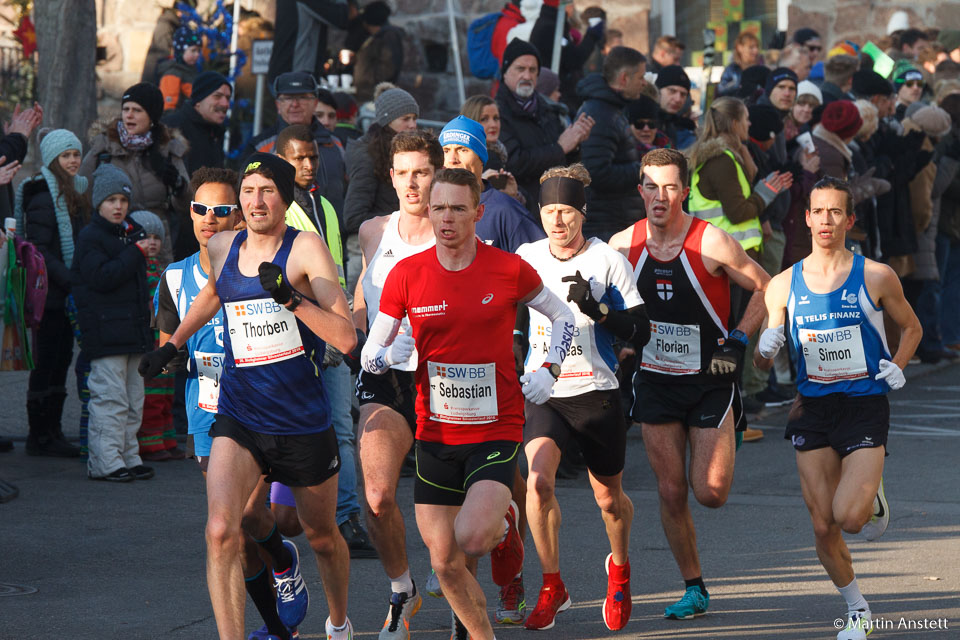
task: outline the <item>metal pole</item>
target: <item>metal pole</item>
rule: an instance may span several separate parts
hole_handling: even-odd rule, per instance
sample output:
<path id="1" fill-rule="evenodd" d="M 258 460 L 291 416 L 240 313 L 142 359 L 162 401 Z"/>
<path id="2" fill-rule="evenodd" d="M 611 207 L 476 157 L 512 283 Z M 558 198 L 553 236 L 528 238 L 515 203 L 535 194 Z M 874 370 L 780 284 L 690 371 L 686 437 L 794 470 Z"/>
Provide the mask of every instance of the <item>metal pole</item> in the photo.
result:
<path id="1" fill-rule="evenodd" d="M 255 107 L 253 126 L 253 135 L 256 136 L 260 133 L 262 126 L 263 94 L 265 83 L 265 74 L 257 74 L 256 86 Z"/>
<path id="2" fill-rule="evenodd" d="M 237 57 L 236 57 L 238 37 L 238 25 L 241 13 L 241 1 L 235 0 L 230 50 L 230 77 L 233 78 L 236 71 L 236 67 Z M 224 143 L 223 148 L 224 154 L 228 154 L 230 147 L 230 128 L 227 127 L 224 138 Z M 227 117 L 228 121 L 232 114 L 232 107 L 228 109 Z M 235 85 L 232 89 L 232 102 L 236 95 Z"/>
<path id="3" fill-rule="evenodd" d="M 563 36 L 563 28 L 566 16 L 565 7 L 567 2 L 561 1 L 557 8 L 557 17 L 554 32 L 552 58 L 550 67 L 553 72 L 559 74 L 559 70 L 561 49 L 561 44 Z"/>
<path id="4" fill-rule="evenodd" d="M 464 83 L 458 37 L 454 15 L 453 0 L 447 0 L 447 5 L 449 28 L 451 39 L 451 45 L 453 49 L 456 77 L 458 82 L 458 92 L 460 105 L 466 100 Z"/>

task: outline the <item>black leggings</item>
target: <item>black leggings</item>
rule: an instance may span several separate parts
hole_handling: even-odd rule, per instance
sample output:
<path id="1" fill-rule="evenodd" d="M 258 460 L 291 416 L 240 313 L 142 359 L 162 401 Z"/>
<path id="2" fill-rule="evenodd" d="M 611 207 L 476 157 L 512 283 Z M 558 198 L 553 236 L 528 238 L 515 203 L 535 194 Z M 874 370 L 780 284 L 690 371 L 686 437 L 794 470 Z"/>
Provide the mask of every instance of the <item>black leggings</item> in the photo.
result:
<path id="1" fill-rule="evenodd" d="M 74 333 L 66 313 L 64 309 L 47 309 L 37 330 L 34 351 L 35 368 L 29 375 L 28 393 L 46 393 L 52 389 L 63 390 L 73 353 Z"/>

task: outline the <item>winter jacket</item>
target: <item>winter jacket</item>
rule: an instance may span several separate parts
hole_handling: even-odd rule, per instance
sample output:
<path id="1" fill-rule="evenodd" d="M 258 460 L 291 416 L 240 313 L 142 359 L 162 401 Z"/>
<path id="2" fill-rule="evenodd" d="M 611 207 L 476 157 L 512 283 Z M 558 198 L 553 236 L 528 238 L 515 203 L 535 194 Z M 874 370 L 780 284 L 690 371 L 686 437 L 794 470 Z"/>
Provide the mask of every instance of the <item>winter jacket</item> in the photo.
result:
<path id="1" fill-rule="evenodd" d="M 197 74 L 197 67 L 187 65 L 172 58 L 160 62 L 157 71 L 160 76 L 159 87 L 164 97 L 164 111 L 170 111 L 176 109 L 188 101 L 192 92 L 192 84 Z"/>
<path id="2" fill-rule="evenodd" d="M 724 151 L 730 150 L 744 168 L 747 179 L 752 182 L 741 157 L 737 150 L 730 149 L 725 138 L 719 137 L 698 146 L 698 156 L 701 161 L 699 172 L 699 189 L 702 195 L 709 200 L 715 200 L 721 203 L 724 216 L 734 224 L 739 224 L 754 218 L 759 218 L 766 207 L 764 201 L 756 192 L 752 192 L 749 197 L 745 198 L 737 175 L 736 164 Z M 691 174 L 698 168 L 690 166 Z"/>
<path id="3" fill-rule="evenodd" d="M 388 214 L 399 209 L 399 201 L 389 176 L 377 176 L 373 159 L 368 149 L 369 135 L 365 135 L 349 143 L 345 154 L 349 182 L 343 208 L 345 225 L 344 236 L 357 235 L 361 224 L 370 218 Z"/>
<path id="4" fill-rule="evenodd" d="M 225 157 L 223 150 L 225 127 L 220 124 L 212 123 L 204 119 L 196 109 L 192 101 L 187 101 L 176 110 L 165 114 L 161 121 L 171 128 L 179 130 L 188 143 L 189 147 L 184 159 L 188 171 L 191 175 L 198 169 L 202 167 L 224 167 Z"/>
<path id="5" fill-rule="evenodd" d="M 580 111 L 592 117 L 595 122 L 589 136 L 581 145 L 582 162 L 591 174 L 591 185 L 586 189 L 587 215 L 584 226 L 584 236 L 589 237 L 594 235 L 605 241 L 614 233 L 629 226 L 641 218 L 643 210 L 642 200 L 638 191 L 640 164 L 633 137 L 623 110 L 626 100 L 611 88 L 600 74 L 591 74 L 578 84 L 577 91 L 584 101 Z"/>
<path id="6" fill-rule="evenodd" d="M 851 100 L 850 95 L 842 90 L 842 88 L 830 82 L 825 81 L 820 86 L 821 93 L 823 97 L 823 104 L 820 106 L 824 107 L 832 102 L 840 100 Z"/>
<path id="7" fill-rule="evenodd" d="M 936 242 L 939 220 L 941 214 L 942 196 L 957 176 L 960 169 L 960 162 L 948 157 L 941 157 L 937 160 L 935 176 L 931 186 L 931 218 L 925 229 L 918 229 L 918 250 L 913 254 L 915 269 L 910 278 L 920 280 L 940 280 L 940 274 L 936 254 Z"/>
<path id="8" fill-rule="evenodd" d="M 502 65 L 503 54 L 505 49 L 508 44 L 507 35 L 512 28 L 526 21 L 521 12 L 519 7 L 511 2 L 507 2 L 501 12 L 501 15 L 496 24 L 493 33 L 491 41 L 491 52 Z"/>
<path id="9" fill-rule="evenodd" d="M 742 69 L 737 63 L 732 63 L 724 67 L 717 90 L 717 96 L 736 96 L 737 92 L 740 88 Z"/>
<path id="10" fill-rule="evenodd" d="M 818 124 L 814 129 L 812 137 L 818 154 L 820 158 L 820 175 L 846 180 L 850 172 L 851 166 L 852 153 L 840 137 L 834 133 L 827 130 Z"/>
<path id="11" fill-rule="evenodd" d="M 64 263 L 58 223 L 55 209 L 49 187 L 45 179 L 39 178 L 25 183 L 23 189 L 23 200 L 25 239 L 34 244 L 43 256 L 48 276 L 48 289 L 45 309 L 62 310 L 65 305 L 65 298 L 70 293 L 72 281 L 70 266 Z M 78 235 L 82 224 L 79 218 L 71 217 L 74 247 L 77 247 Z"/>
<path id="12" fill-rule="evenodd" d="M 373 99 L 374 89 L 381 82 L 396 82 L 403 68 L 405 32 L 400 28 L 387 23 L 376 33 L 367 38 L 357 53 L 353 76 L 356 89 L 356 99 L 359 104 Z"/>
<path id="13" fill-rule="evenodd" d="M 582 98 L 579 91 L 578 84 L 584 77 L 583 69 L 586 62 L 595 49 L 602 44 L 604 34 L 602 26 L 588 28 L 577 43 L 568 23 L 565 19 L 561 49 L 559 71 L 561 99 L 569 108 L 571 112 L 576 112 L 580 106 Z M 550 66 L 552 58 L 558 8 L 544 3 L 530 35 L 530 43 L 534 45 L 540 53 L 541 66 Z"/>
<path id="14" fill-rule="evenodd" d="M 941 199 L 940 217 L 938 223 L 938 232 L 944 235 L 954 244 L 960 243 L 960 172 L 947 185 Z M 960 162 L 960 132 L 955 125 L 952 131 L 943 137 L 937 145 L 939 163 L 946 161 Z"/>
<path id="15" fill-rule="evenodd" d="M 144 228 L 129 218 L 116 225 L 95 213 L 89 224 L 80 231 L 72 271 L 73 280 L 72 293 L 76 303 L 82 353 L 89 359 L 121 354 L 144 353 L 154 348 L 154 339 L 150 324 L 151 317 L 145 258 L 143 253 L 134 241 Z"/>
<path id="16" fill-rule="evenodd" d="M 476 234 L 488 244 L 505 251 L 512 253 L 522 244 L 539 240 L 546 236 L 540 224 L 532 218 L 527 210 L 514 198 L 501 192 L 490 185 L 487 181 L 483 181 L 484 189 L 481 194 L 480 204 L 484 206 L 483 216 L 476 226 Z"/>

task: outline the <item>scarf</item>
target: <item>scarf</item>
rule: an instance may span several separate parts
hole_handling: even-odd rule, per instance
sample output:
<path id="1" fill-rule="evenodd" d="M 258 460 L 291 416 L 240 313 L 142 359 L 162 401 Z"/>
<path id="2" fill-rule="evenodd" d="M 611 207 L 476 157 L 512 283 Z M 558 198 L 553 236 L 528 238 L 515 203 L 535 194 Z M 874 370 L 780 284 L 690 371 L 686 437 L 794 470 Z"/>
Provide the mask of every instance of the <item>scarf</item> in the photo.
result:
<path id="1" fill-rule="evenodd" d="M 821 124 L 817 124 L 813 131 L 813 136 L 822 139 L 836 149 L 848 162 L 852 162 L 852 152 L 843 141 L 840 137 L 826 129 Z"/>
<path id="2" fill-rule="evenodd" d="M 521 110 L 529 114 L 535 114 L 537 109 L 537 92 L 536 91 L 528 98 L 523 98 L 512 92 L 511 93 Z"/>
<path id="3" fill-rule="evenodd" d="M 61 256 L 65 265 L 69 268 L 73 261 L 74 252 L 73 227 L 70 213 L 67 208 L 65 199 L 61 195 L 56 177 L 48 167 L 42 167 L 40 171 L 47 184 L 53 202 L 60 241 Z M 23 196 L 24 186 L 32 180 L 24 180 L 18 187 L 15 195 L 14 216 L 16 220 L 16 233 L 26 239 Z M 79 194 L 85 192 L 88 186 L 88 178 L 78 175 L 73 178 L 74 182 L 74 187 Z"/>
<path id="4" fill-rule="evenodd" d="M 134 135 L 128 133 L 125 126 L 122 121 L 118 120 L 117 124 L 117 128 L 121 144 L 124 148 L 135 151 L 141 151 L 147 149 L 153 144 L 152 135 L 152 131 L 148 131 L 146 134 Z"/>

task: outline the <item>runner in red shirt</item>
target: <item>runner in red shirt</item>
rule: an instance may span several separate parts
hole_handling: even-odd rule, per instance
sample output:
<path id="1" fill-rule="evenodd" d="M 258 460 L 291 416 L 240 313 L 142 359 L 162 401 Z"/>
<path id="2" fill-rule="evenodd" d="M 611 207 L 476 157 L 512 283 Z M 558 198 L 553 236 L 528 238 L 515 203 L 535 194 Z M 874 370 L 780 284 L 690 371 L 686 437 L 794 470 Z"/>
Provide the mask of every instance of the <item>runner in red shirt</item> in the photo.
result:
<path id="1" fill-rule="evenodd" d="M 436 247 L 403 260 L 390 272 L 381 294 L 380 311 L 371 327 L 362 357 L 364 370 L 378 375 L 409 358 L 416 346 L 419 356 L 416 379 L 418 393 L 416 446 L 417 464 L 415 498 L 418 527 L 431 555 L 431 562 L 452 609 L 474 640 L 494 639 L 482 589 L 466 567 L 466 556 L 479 557 L 492 550 L 494 582 L 501 586 L 510 582 L 522 567 L 523 545 L 516 529 L 517 508 L 510 495 L 523 426 L 523 396 L 540 405 L 548 399 L 572 339 L 575 319 L 566 304 L 545 288 L 535 270 L 517 256 L 483 244 L 475 236 L 475 225 L 484 213 L 479 201 L 480 185 L 473 173 L 460 169 L 443 169 L 436 174 L 431 190 L 430 218 L 437 241 Z M 550 318 L 553 338 L 544 366 L 516 381 L 512 345 L 517 303 L 524 303 Z M 412 333 L 397 335 L 402 317 L 409 317 Z"/>

